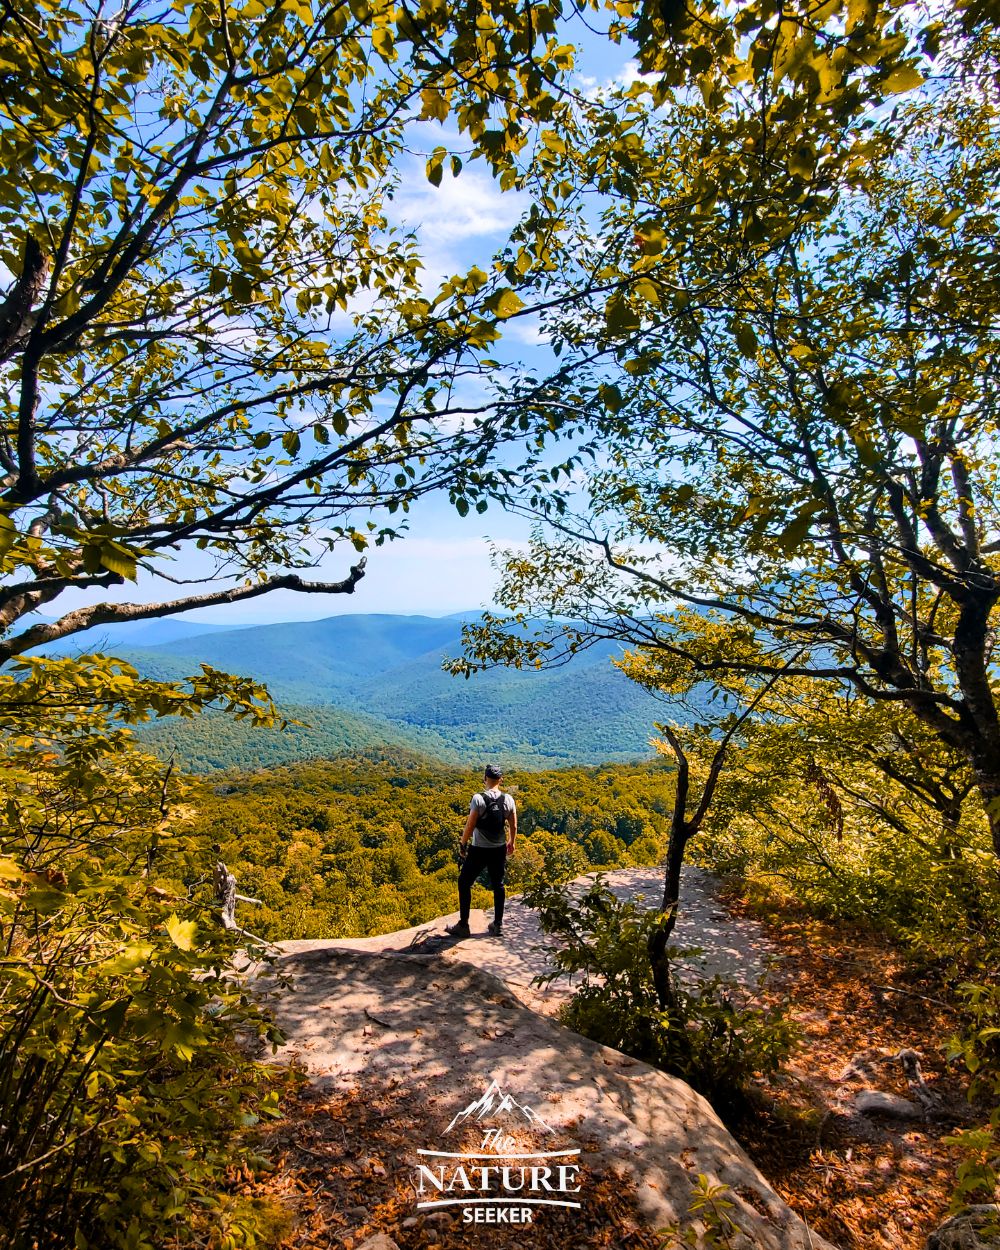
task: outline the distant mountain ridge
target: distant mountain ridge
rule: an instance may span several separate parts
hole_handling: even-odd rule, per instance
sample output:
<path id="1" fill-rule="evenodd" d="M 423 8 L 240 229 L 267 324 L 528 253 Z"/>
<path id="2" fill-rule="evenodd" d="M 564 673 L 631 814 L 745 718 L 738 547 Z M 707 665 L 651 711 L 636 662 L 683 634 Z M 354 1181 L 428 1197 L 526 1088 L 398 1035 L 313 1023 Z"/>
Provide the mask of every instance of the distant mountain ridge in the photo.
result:
<path id="1" fill-rule="evenodd" d="M 293 729 L 291 737 L 249 730 L 245 725 L 210 716 L 181 724 L 166 721 L 144 732 L 160 751 L 174 749 L 185 766 L 203 771 L 229 767 L 258 767 L 378 744 L 405 745 L 450 762 L 478 753 L 499 754 L 517 764 L 554 765 L 628 760 L 649 756 L 653 722 L 666 714 L 664 704 L 630 681 L 610 663 L 621 648 L 609 643 L 596 644 L 562 668 L 537 671 L 494 669 L 464 681 L 441 670 L 444 657 L 460 655 L 462 624 L 473 616 L 439 618 L 362 614 L 226 630 L 215 627 L 153 643 L 138 635 L 113 638 L 103 649 L 129 662 L 147 676 L 175 681 L 197 672 L 201 662 L 265 683 L 287 714 L 309 723 L 310 729 Z M 45 650 L 79 654 L 80 636 Z"/>
<path id="2" fill-rule="evenodd" d="M 173 617 L 95 626 L 79 632 L 59 641 L 34 648 L 34 652 L 42 654 L 81 654 L 124 646 L 140 648 L 191 639 L 214 632 L 233 632 L 233 626 L 214 623 L 194 622 Z M 57 619 L 36 615 L 26 619 L 26 624 L 51 623 Z"/>

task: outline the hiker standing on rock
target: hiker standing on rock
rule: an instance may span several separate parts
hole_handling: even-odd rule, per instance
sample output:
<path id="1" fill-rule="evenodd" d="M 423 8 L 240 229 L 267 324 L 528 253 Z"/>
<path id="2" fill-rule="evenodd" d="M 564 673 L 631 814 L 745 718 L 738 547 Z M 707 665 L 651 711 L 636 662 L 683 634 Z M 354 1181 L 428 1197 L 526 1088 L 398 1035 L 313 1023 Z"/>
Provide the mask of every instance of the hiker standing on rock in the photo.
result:
<path id="1" fill-rule="evenodd" d="M 453 936 L 462 938 L 470 936 L 469 919 L 471 904 L 472 885 L 485 866 L 488 872 L 494 899 L 494 918 L 487 928 L 491 936 L 501 937 L 505 898 L 504 875 L 507 857 L 514 853 L 517 830 L 517 813 L 513 796 L 501 790 L 502 770 L 491 763 L 484 769 L 484 791 L 473 796 L 468 819 L 461 837 L 460 848 L 462 863 L 458 880 L 460 919 L 454 924 L 446 927 L 446 932 Z"/>

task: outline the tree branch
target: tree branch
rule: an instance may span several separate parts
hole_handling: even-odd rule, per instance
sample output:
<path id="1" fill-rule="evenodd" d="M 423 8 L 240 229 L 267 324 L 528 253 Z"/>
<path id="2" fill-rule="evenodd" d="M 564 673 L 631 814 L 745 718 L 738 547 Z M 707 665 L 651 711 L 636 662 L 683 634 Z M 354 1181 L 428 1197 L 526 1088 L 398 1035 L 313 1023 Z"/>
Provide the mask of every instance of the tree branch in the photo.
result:
<path id="1" fill-rule="evenodd" d="M 24 335 L 27 329 L 29 315 L 46 281 L 48 264 L 39 242 L 29 233 L 25 238 L 21 273 L 0 308 L 0 360 L 5 359 L 10 350 Z"/>
<path id="2" fill-rule="evenodd" d="M 70 612 L 55 622 L 36 625 L 0 644 L 0 664 L 34 647 L 57 640 L 94 626 L 158 618 L 198 608 L 210 607 L 248 600 L 283 588 L 302 593 L 351 594 L 364 575 L 366 561 L 363 557 L 351 570 L 348 577 L 338 582 L 309 582 L 294 574 L 280 575 L 250 587 L 239 587 L 171 601 L 148 604 L 126 603 L 122 604 L 100 603 Z"/>

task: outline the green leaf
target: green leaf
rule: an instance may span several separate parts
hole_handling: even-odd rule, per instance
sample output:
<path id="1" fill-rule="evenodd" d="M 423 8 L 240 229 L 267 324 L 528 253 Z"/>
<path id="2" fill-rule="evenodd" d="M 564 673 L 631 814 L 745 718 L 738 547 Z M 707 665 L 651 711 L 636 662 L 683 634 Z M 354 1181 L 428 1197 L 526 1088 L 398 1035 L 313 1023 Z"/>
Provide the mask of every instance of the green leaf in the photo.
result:
<path id="1" fill-rule="evenodd" d="M 619 411 L 623 405 L 623 397 L 619 388 L 612 384 L 604 384 L 599 389 L 598 393 L 604 405 L 610 412 L 615 413 Z"/>
<path id="2" fill-rule="evenodd" d="M 0 555 L 5 554 L 16 542 L 19 537 L 19 533 L 17 528 L 8 516 L 4 515 L 0 515 Z"/>
<path id="3" fill-rule="evenodd" d="M 614 338 L 621 338 L 633 334 L 639 329 L 641 324 L 639 316 L 628 302 L 620 296 L 614 296 L 608 301 L 605 311 L 606 324 L 609 335 Z"/>
<path id="4" fill-rule="evenodd" d="M 808 534 L 812 525 L 815 513 L 823 506 L 820 500 L 812 500 L 803 505 L 793 519 L 776 538 L 777 545 L 785 557 L 790 557 L 794 554 Z"/>
<path id="5" fill-rule="evenodd" d="M 912 90 L 922 85 L 925 80 L 922 74 L 913 64 L 896 67 L 884 81 L 883 86 L 885 91 L 892 94 Z"/>
<path id="6" fill-rule="evenodd" d="M 99 970 L 102 975 L 123 975 L 148 962 L 152 954 L 153 948 L 150 943 L 131 943 L 117 954 L 99 964 Z"/>
<path id="7" fill-rule="evenodd" d="M 745 323 L 741 323 L 737 328 L 735 334 L 737 347 L 742 355 L 747 358 L 755 358 L 758 350 L 758 340 L 752 327 Z"/>

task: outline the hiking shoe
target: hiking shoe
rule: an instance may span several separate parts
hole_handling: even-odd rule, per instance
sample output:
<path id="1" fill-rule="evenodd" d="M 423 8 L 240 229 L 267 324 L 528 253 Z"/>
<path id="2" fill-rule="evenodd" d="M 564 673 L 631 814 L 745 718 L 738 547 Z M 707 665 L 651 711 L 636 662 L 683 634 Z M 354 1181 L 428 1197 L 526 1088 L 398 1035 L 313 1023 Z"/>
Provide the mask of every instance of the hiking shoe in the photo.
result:
<path id="1" fill-rule="evenodd" d="M 498 937 L 502 937 L 503 933 L 502 924 L 498 924 L 495 922 L 491 922 L 488 926 L 488 932 L 491 936 Z"/>
<path id="2" fill-rule="evenodd" d="M 466 938 L 471 936 L 471 931 L 468 923 L 459 921 L 451 925 L 445 927 L 445 932 L 451 936 L 462 938 Z"/>

